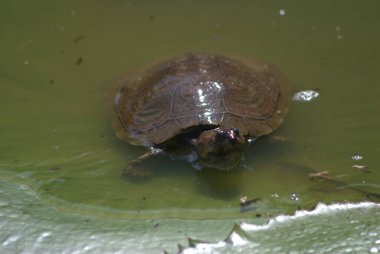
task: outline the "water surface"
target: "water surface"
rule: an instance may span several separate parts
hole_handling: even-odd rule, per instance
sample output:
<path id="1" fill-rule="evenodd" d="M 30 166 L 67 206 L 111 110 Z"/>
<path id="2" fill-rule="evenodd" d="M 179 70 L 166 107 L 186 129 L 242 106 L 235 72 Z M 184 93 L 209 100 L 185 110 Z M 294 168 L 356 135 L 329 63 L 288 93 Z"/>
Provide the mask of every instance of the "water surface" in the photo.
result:
<path id="1" fill-rule="evenodd" d="M 73 1 L 21 1 L 3 1 L 0 5 L 0 108 L 0 165 L 1 179 L 29 184 L 45 202 L 65 211 L 113 217 L 136 218 L 235 218 L 291 212 L 300 208 L 311 209 L 317 202 L 360 201 L 367 199 L 364 194 L 352 188 L 380 193 L 379 126 L 380 92 L 378 67 L 380 63 L 378 1 L 368 1 L 363 6 L 354 1 L 322 1 L 305 3 L 300 1 L 238 1 L 218 3 L 207 1 L 200 3 L 188 1 L 93 1 L 89 3 Z M 287 137 L 288 142 L 275 142 L 270 138 L 261 139 L 247 149 L 243 163 L 233 172 L 197 171 L 184 161 L 158 160 L 154 177 L 143 181 L 129 181 L 120 175 L 127 163 L 143 153 L 144 149 L 126 144 L 116 138 L 111 123 L 114 116 L 112 104 L 120 80 L 155 62 L 188 52 L 207 52 L 265 61 L 277 67 L 285 76 L 291 91 L 313 89 L 320 92 L 320 97 L 309 103 L 291 103 L 289 113 L 282 127 L 271 136 Z M 242 213 L 239 208 L 239 200 L 243 196 L 262 199 L 251 211 Z M 327 170 L 336 181 L 310 181 L 308 173 Z M 364 173 L 351 166 L 355 164 L 367 166 L 371 173 Z M 358 161 L 351 159 L 356 154 L 364 158 Z"/>

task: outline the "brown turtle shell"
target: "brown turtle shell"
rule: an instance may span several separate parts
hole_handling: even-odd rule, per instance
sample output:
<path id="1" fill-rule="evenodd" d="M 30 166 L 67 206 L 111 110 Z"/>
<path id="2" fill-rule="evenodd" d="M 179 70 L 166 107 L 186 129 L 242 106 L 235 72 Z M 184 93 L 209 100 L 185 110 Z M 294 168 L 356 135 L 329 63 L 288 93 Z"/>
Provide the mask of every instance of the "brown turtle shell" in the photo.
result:
<path id="1" fill-rule="evenodd" d="M 144 77 L 133 81 L 120 91 L 116 97 L 115 106 L 119 121 L 118 136 L 132 144 L 149 146 L 163 143 L 187 129 L 199 126 L 219 126 L 223 128 L 237 128 L 244 136 L 257 137 L 270 133 L 280 125 L 287 112 L 287 98 L 284 85 L 275 72 L 266 64 L 244 64 L 232 59 L 217 55 L 201 54 L 188 54 L 182 57 L 160 64 L 147 71 Z"/>

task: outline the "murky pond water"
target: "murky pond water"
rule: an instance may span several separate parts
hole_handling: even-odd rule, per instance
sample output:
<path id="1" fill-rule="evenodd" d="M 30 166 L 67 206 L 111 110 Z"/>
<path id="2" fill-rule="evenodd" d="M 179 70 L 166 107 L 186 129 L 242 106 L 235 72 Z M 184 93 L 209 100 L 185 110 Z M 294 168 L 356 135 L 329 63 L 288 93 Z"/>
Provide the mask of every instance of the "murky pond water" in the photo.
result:
<path id="1" fill-rule="evenodd" d="M 312 208 L 317 202 L 360 201 L 367 198 L 361 191 L 380 193 L 379 148 L 380 79 L 378 70 L 380 63 L 379 5 L 377 1 L 368 1 L 363 6 L 354 1 L 331 1 L 308 3 L 297 1 L 235 1 L 219 3 L 208 1 L 200 3 L 185 1 L 97 1 L 89 3 L 73 1 L 3 1 L 0 5 L 0 101 L 0 179 L 25 183 L 33 187 L 44 201 L 65 211 L 114 217 L 137 218 L 227 218 L 250 217 L 260 214 L 291 212 L 299 208 Z M 311 89 L 321 93 L 317 99 L 308 103 L 293 102 L 283 125 L 271 137 L 286 137 L 286 143 L 263 137 L 248 148 L 243 163 L 233 172 L 222 172 L 209 170 L 197 171 L 184 161 L 158 160 L 154 177 L 140 181 L 131 181 L 120 176 L 127 163 L 143 153 L 144 149 L 126 144 L 116 138 L 111 123 L 114 116 L 113 101 L 119 80 L 159 60 L 183 54 L 189 52 L 207 52 L 265 61 L 276 66 L 284 75 L 292 92 Z M 242 213 L 239 208 L 239 199 L 243 196 L 262 199 L 253 210 Z M 308 173 L 328 170 L 334 180 L 310 180 Z M 371 173 L 366 173 L 352 165 L 366 166 Z M 360 160 L 353 160 L 354 155 L 363 156 Z"/>

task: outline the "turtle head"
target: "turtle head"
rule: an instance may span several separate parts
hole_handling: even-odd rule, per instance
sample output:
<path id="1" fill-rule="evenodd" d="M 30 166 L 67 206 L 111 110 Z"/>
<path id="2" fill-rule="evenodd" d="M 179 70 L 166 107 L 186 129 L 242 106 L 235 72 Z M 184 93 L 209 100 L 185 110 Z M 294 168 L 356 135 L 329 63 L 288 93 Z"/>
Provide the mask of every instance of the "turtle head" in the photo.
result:
<path id="1" fill-rule="evenodd" d="M 223 170 L 228 170 L 232 169 L 241 161 L 242 157 L 242 152 L 245 146 L 245 140 L 244 135 L 240 134 L 239 130 L 235 128 L 228 129 L 218 128 L 205 131 L 200 134 L 196 142 L 196 147 L 198 155 L 202 164 L 207 167 L 220 169 Z"/>
<path id="2" fill-rule="evenodd" d="M 234 145 L 238 143 L 239 143 L 240 133 L 238 129 L 234 128 L 227 130 L 219 128 L 215 129 L 214 130 L 214 141 L 216 145 L 225 145 L 229 144 Z"/>

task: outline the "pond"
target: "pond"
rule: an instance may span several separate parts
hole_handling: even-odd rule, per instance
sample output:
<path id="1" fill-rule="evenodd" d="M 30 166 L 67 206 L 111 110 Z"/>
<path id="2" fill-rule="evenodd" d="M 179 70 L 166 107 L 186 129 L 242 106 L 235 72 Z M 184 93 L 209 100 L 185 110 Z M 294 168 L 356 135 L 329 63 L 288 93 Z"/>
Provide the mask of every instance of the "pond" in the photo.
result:
<path id="1" fill-rule="evenodd" d="M 374 0 L 362 5 L 354 1 L 322 1 L 306 3 L 302 1 L 202 1 L 94 1 L 90 3 L 74 1 L 7 1 L 0 2 L 0 107 L 0 181 L 30 187 L 43 205 L 57 209 L 64 214 L 93 216 L 107 220 L 120 219 L 138 221 L 175 219 L 180 220 L 219 220 L 232 227 L 231 221 L 289 214 L 301 209 L 311 210 L 320 202 L 328 204 L 339 202 L 379 201 L 378 197 L 365 193 L 380 193 L 379 148 L 380 104 L 379 68 L 380 64 L 379 3 Z M 210 170 L 197 171 L 189 163 L 180 160 L 160 159 L 156 161 L 154 176 L 134 182 L 122 176 L 124 166 L 143 153 L 146 149 L 127 144 L 117 138 L 112 127 L 114 116 L 113 102 L 121 80 L 156 62 L 184 54 L 189 52 L 206 52 L 267 62 L 279 69 L 284 76 L 291 93 L 303 90 L 318 90 L 319 96 L 311 102 L 291 101 L 288 114 L 282 126 L 268 137 L 261 138 L 248 147 L 243 161 L 236 170 L 229 172 Z M 245 211 L 240 211 L 239 200 L 244 196 L 261 200 Z M 318 178 L 311 180 L 309 174 L 327 170 L 332 179 Z"/>

